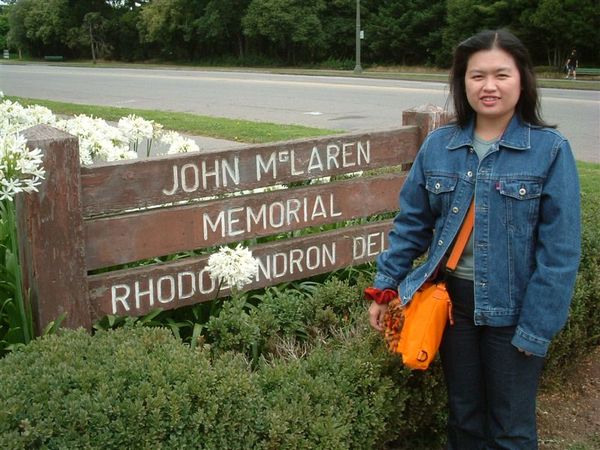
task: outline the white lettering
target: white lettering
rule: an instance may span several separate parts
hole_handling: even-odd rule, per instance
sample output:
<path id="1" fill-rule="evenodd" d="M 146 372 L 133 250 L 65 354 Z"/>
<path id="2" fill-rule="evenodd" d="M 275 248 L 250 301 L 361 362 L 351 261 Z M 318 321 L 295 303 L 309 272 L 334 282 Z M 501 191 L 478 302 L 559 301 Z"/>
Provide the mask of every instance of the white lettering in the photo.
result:
<path id="1" fill-rule="evenodd" d="M 169 303 L 174 300 L 176 295 L 175 280 L 173 276 L 168 275 L 162 277 L 158 279 L 157 286 L 157 297 L 159 302 L 164 304 L 165 303 Z M 169 294 L 166 298 L 163 295 L 164 291 L 163 286 L 163 282 L 168 282 L 169 288 L 168 286 Z"/>
<path id="2" fill-rule="evenodd" d="M 300 220 L 297 213 L 300 209 L 302 202 L 297 199 L 288 199 L 286 207 L 287 207 L 287 219 L 286 223 L 289 225 L 295 222 L 300 224 Z M 293 215 L 294 221 L 291 220 Z"/>
<path id="3" fill-rule="evenodd" d="M 262 279 L 272 281 L 290 274 L 296 274 L 335 266 L 336 262 L 336 242 L 311 246 L 305 249 L 292 249 L 287 251 L 259 257 L 259 272 L 256 279 L 258 282 Z"/>
<path id="4" fill-rule="evenodd" d="M 327 213 L 324 206 L 323 201 L 320 195 L 316 195 L 315 201 L 311 217 L 311 221 L 318 217 L 328 218 L 327 217 Z"/>
<path id="5" fill-rule="evenodd" d="M 170 191 L 168 191 L 163 189 L 163 194 L 171 196 L 172 195 L 177 191 L 179 187 L 177 165 L 173 165 L 173 186 Z"/>
<path id="6" fill-rule="evenodd" d="M 363 146 L 362 142 L 358 141 L 358 165 L 370 164 L 370 142 L 368 139 L 366 142 L 366 150 Z"/>
<path id="7" fill-rule="evenodd" d="M 356 163 L 354 162 L 350 162 L 349 159 L 353 155 L 353 151 L 350 149 L 356 144 L 352 143 L 345 143 L 343 144 L 342 155 L 342 166 L 345 167 L 351 167 L 356 165 Z"/>
<path id="8" fill-rule="evenodd" d="M 235 236 L 244 233 L 244 229 L 240 228 L 234 231 L 234 225 L 240 222 L 240 218 L 234 218 L 234 214 L 241 213 L 245 210 L 242 206 L 237 208 L 232 208 L 227 211 L 228 232 L 228 236 Z"/>
<path id="9" fill-rule="evenodd" d="M 228 175 L 234 185 L 239 185 L 240 181 L 239 162 L 239 157 L 235 155 L 234 160 L 234 167 L 232 168 L 230 163 L 226 160 L 222 160 L 222 172 L 223 186 L 228 186 Z"/>
<path id="10" fill-rule="evenodd" d="M 276 202 L 271 204 L 269 208 L 269 217 L 270 225 L 274 228 L 279 228 L 283 226 L 286 215 L 284 214 L 285 208 L 284 204 L 281 202 Z M 275 210 L 278 209 L 278 211 Z"/>
<path id="11" fill-rule="evenodd" d="M 297 272 L 302 273 L 303 269 L 301 265 L 303 258 L 303 254 L 302 250 L 298 249 L 292 249 L 290 252 L 290 273 L 293 274 L 294 272 L 294 267 L 296 267 Z"/>
<path id="12" fill-rule="evenodd" d="M 141 297 L 148 296 L 148 306 L 154 306 L 154 287 L 153 280 L 150 278 L 148 281 L 148 285 L 147 290 L 143 291 L 140 287 L 141 285 L 140 281 L 136 281 L 134 285 L 135 299 L 136 309 L 141 309 Z"/>
<path id="13" fill-rule="evenodd" d="M 216 290 L 215 282 L 210 275 L 210 274 L 205 266 L 198 274 L 198 280 L 199 292 L 203 294 L 209 294 Z"/>
<path id="14" fill-rule="evenodd" d="M 288 255 L 284 253 L 277 253 L 272 256 L 271 261 L 273 268 L 273 274 L 274 278 L 278 278 L 282 277 L 287 273 L 287 269 Z"/>
<path id="15" fill-rule="evenodd" d="M 327 197 L 317 194 L 314 198 L 306 197 L 299 199 L 289 199 L 284 202 L 280 201 L 261 205 L 257 207 L 250 206 L 231 208 L 226 211 L 219 211 L 214 218 L 208 213 L 203 213 L 203 234 L 204 240 L 208 240 L 210 233 L 222 237 L 233 237 L 253 232 L 257 226 L 262 232 L 270 228 L 277 229 L 296 223 L 300 224 L 304 223 L 310 225 L 314 220 L 341 217 L 344 213 L 336 208 L 334 194 L 330 193 Z M 245 227 L 241 225 L 245 218 Z"/>
<path id="16" fill-rule="evenodd" d="M 254 210 L 252 207 L 248 207 L 247 214 L 247 224 L 246 222 L 247 227 L 246 232 L 250 232 L 252 228 L 252 224 L 259 225 L 262 221 L 262 227 L 264 230 L 267 226 L 267 218 L 266 209 L 267 211 L 266 205 L 262 204 L 260 207 L 257 215 L 254 214 Z"/>
<path id="17" fill-rule="evenodd" d="M 290 150 L 290 156 L 291 174 L 294 176 L 298 176 L 304 174 L 304 170 L 297 170 L 296 167 L 295 154 L 294 150 Z"/>
<path id="18" fill-rule="evenodd" d="M 113 315 L 118 313 L 117 304 L 119 301 L 125 310 L 126 311 L 130 311 L 130 307 L 127 299 L 131 292 L 130 286 L 123 284 L 119 284 L 111 286 L 112 311 Z M 121 289 L 121 290 L 125 290 L 123 294 L 119 295 L 117 291 Z"/>
<path id="19" fill-rule="evenodd" d="M 177 274 L 178 296 L 179 299 L 184 299 L 189 298 L 193 296 L 196 290 L 196 286 L 194 274 L 191 272 L 182 272 Z M 184 277 L 188 279 L 190 284 L 189 291 L 184 293 L 184 287 L 186 283 L 184 281 Z"/>
<path id="20" fill-rule="evenodd" d="M 256 161 L 256 180 L 259 181 L 262 179 L 262 173 L 266 174 L 270 169 L 272 173 L 272 178 L 275 180 L 277 177 L 277 173 L 276 156 L 274 151 L 269 157 L 268 161 L 266 166 L 260 154 L 257 154 L 255 159 Z"/>
<path id="21" fill-rule="evenodd" d="M 204 240 L 208 240 L 208 230 L 210 229 L 214 233 L 216 233 L 218 228 L 221 227 L 221 237 L 225 237 L 225 229 L 224 225 L 225 217 L 225 213 L 226 212 L 222 211 L 218 214 L 216 222 L 212 222 L 210 216 L 206 213 L 203 214 L 203 224 Z"/>
<path id="22" fill-rule="evenodd" d="M 200 179 L 199 181 L 198 167 L 194 164 L 185 164 L 181 169 L 181 184 L 183 191 L 188 193 L 196 191 L 199 187 Z M 188 169 L 192 169 L 192 186 L 188 185 L 188 178 L 187 173 Z"/>
<path id="23" fill-rule="evenodd" d="M 214 177 L 214 187 L 220 187 L 219 176 L 219 161 L 214 161 L 214 167 L 211 171 L 207 169 L 207 163 L 204 159 L 202 162 L 202 183 L 203 189 L 207 189 L 208 185 L 208 177 Z"/>
<path id="24" fill-rule="evenodd" d="M 317 147 L 315 146 L 312 150 L 309 162 L 308 170 L 309 174 L 312 171 L 316 170 L 323 171 L 324 167 Z"/>
<path id="25" fill-rule="evenodd" d="M 371 233 L 366 236 L 357 236 L 353 238 L 353 260 L 376 256 L 385 250 L 385 232 L 379 232 L 377 233 Z"/>
<path id="26" fill-rule="evenodd" d="M 329 144 L 328 146 L 327 144 L 327 167 L 329 171 L 333 168 L 339 168 L 338 162 L 337 159 L 339 155 L 340 151 L 339 147 L 337 145 L 333 144 Z"/>

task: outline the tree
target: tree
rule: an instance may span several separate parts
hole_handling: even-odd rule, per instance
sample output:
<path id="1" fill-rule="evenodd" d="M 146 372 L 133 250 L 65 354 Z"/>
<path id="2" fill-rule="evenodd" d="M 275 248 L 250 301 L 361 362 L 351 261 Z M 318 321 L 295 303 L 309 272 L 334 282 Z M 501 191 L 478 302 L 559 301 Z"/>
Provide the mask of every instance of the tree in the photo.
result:
<path id="1" fill-rule="evenodd" d="M 230 44 L 235 43 L 238 56 L 241 60 L 243 58 L 245 49 L 244 36 L 242 29 L 242 18 L 246 13 L 251 0 L 209 0 L 204 9 L 204 13 L 198 20 L 198 27 L 200 33 L 206 41 L 227 52 L 231 50 Z"/>
<path id="2" fill-rule="evenodd" d="M 247 14 L 242 20 L 244 32 L 247 36 L 255 38 L 264 38 L 269 42 L 280 52 L 284 52 L 287 62 L 296 63 L 298 59 L 307 60 L 324 46 L 324 32 L 320 18 L 320 14 L 325 8 L 324 0 L 252 0 L 249 6 Z"/>
<path id="3" fill-rule="evenodd" d="M 8 49 L 7 36 L 10 29 L 8 15 L 4 10 L 0 10 L 0 49 Z"/>
<path id="4" fill-rule="evenodd" d="M 383 3 L 376 13 L 372 14 L 370 21 L 367 25 L 368 45 L 372 52 L 372 58 L 382 62 L 399 62 L 403 65 L 433 63 L 433 54 L 441 45 L 441 31 L 443 27 L 445 16 L 445 0 L 395 0 L 397 1 Z"/>
<path id="5" fill-rule="evenodd" d="M 89 41 L 93 63 L 96 64 L 96 57 L 102 57 L 106 52 L 108 45 L 104 37 L 104 33 L 108 22 L 99 12 L 90 12 L 84 16 L 82 28 L 90 34 L 87 34 Z"/>
<path id="6" fill-rule="evenodd" d="M 154 0 L 142 6 L 138 26 L 141 42 L 151 44 L 162 57 L 169 59 L 191 59 L 198 55 L 198 50 L 202 42 L 197 27 L 197 20 L 200 16 L 207 0 Z"/>
<path id="7" fill-rule="evenodd" d="M 571 48 L 577 48 L 579 55 L 586 54 L 590 62 L 597 62 L 598 54 L 598 47 L 600 40 L 600 11 L 596 0 L 540 0 L 535 9 L 531 8 L 523 14 L 522 21 L 531 23 L 535 31 L 535 36 L 545 47 L 548 64 L 557 67 L 562 67 Z"/>
<path id="8" fill-rule="evenodd" d="M 442 44 L 436 55 L 437 65 L 448 66 L 452 58 L 452 50 L 459 42 L 484 29 L 510 28 L 515 21 L 516 9 L 520 1 L 496 0 L 447 0 L 447 21 L 443 31 Z"/>
<path id="9" fill-rule="evenodd" d="M 41 55 L 47 52 L 54 52 L 62 47 L 62 38 L 65 34 L 67 28 L 65 22 L 66 12 L 68 8 L 67 0 L 21 0 L 9 7 L 9 21 L 10 29 L 8 40 L 11 46 L 30 51 L 37 55 Z"/>

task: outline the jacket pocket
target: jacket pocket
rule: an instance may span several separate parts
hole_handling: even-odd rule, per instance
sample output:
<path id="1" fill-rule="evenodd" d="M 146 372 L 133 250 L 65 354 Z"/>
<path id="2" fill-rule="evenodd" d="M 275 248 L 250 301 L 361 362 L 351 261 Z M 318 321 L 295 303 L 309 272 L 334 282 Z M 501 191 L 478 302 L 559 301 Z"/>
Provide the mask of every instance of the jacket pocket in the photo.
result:
<path id="1" fill-rule="evenodd" d="M 520 235 L 530 235 L 537 224 L 538 216 L 539 204 L 542 191 L 542 184 L 540 181 L 511 179 L 499 181 L 499 192 L 504 200 L 506 225 L 509 229 Z"/>
<path id="2" fill-rule="evenodd" d="M 443 212 L 448 210 L 451 204 L 453 194 L 456 188 L 458 181 L 458 177 L 454 176 L 436 175 L 430 175 L 426 177 L 426 189 L 428 192 L 430 206 L 433 211 L 438 214 L 442 214 Z"/>

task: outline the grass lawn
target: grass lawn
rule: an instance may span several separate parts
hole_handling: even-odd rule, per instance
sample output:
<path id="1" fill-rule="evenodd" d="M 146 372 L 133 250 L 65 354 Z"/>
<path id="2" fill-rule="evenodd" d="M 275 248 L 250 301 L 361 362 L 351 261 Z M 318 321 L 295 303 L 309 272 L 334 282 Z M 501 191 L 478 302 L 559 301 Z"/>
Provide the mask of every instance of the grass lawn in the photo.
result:
<path id="1" fill-rule="evenodd" d="M 139 109 L 101 106 L 68 103 L 46 100 L 7 96 L 11 101 L 17 101 L 24 106 L 36 104 L 49 108 L 54 114 L 63 115 L 74 115 L 83 114 L 105 119 L 109 121 L 117 121 L 122 117 L 132 114 L 142 117 L 147 120 L 152 120 L 162 125 L 167 129 L 198 136 L 204 136 L 248 143 L 263 143 L 328 135 L 341 133 L 341 130 L 334 130 L 315 128 L 298 125 L 284 125 L 280 124 L 204 116 L 187 113 Z"/>

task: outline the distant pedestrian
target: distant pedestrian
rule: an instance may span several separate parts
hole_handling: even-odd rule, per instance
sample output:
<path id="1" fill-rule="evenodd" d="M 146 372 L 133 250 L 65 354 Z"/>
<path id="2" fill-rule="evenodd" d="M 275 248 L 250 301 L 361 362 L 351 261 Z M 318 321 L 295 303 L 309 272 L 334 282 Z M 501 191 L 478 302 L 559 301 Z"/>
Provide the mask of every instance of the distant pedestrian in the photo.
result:
<path id="1" fill-rule="evenodd" d="M 577 53 L 576 49 L 573 49 L 570 55 L 567 59 L 566 64 L 567 72 L 567 76 L 564 78 L 568 79 L 572 74 L 573 80 L 576 80 L 576 69 L 578 65 L 578 62 Z"/>

